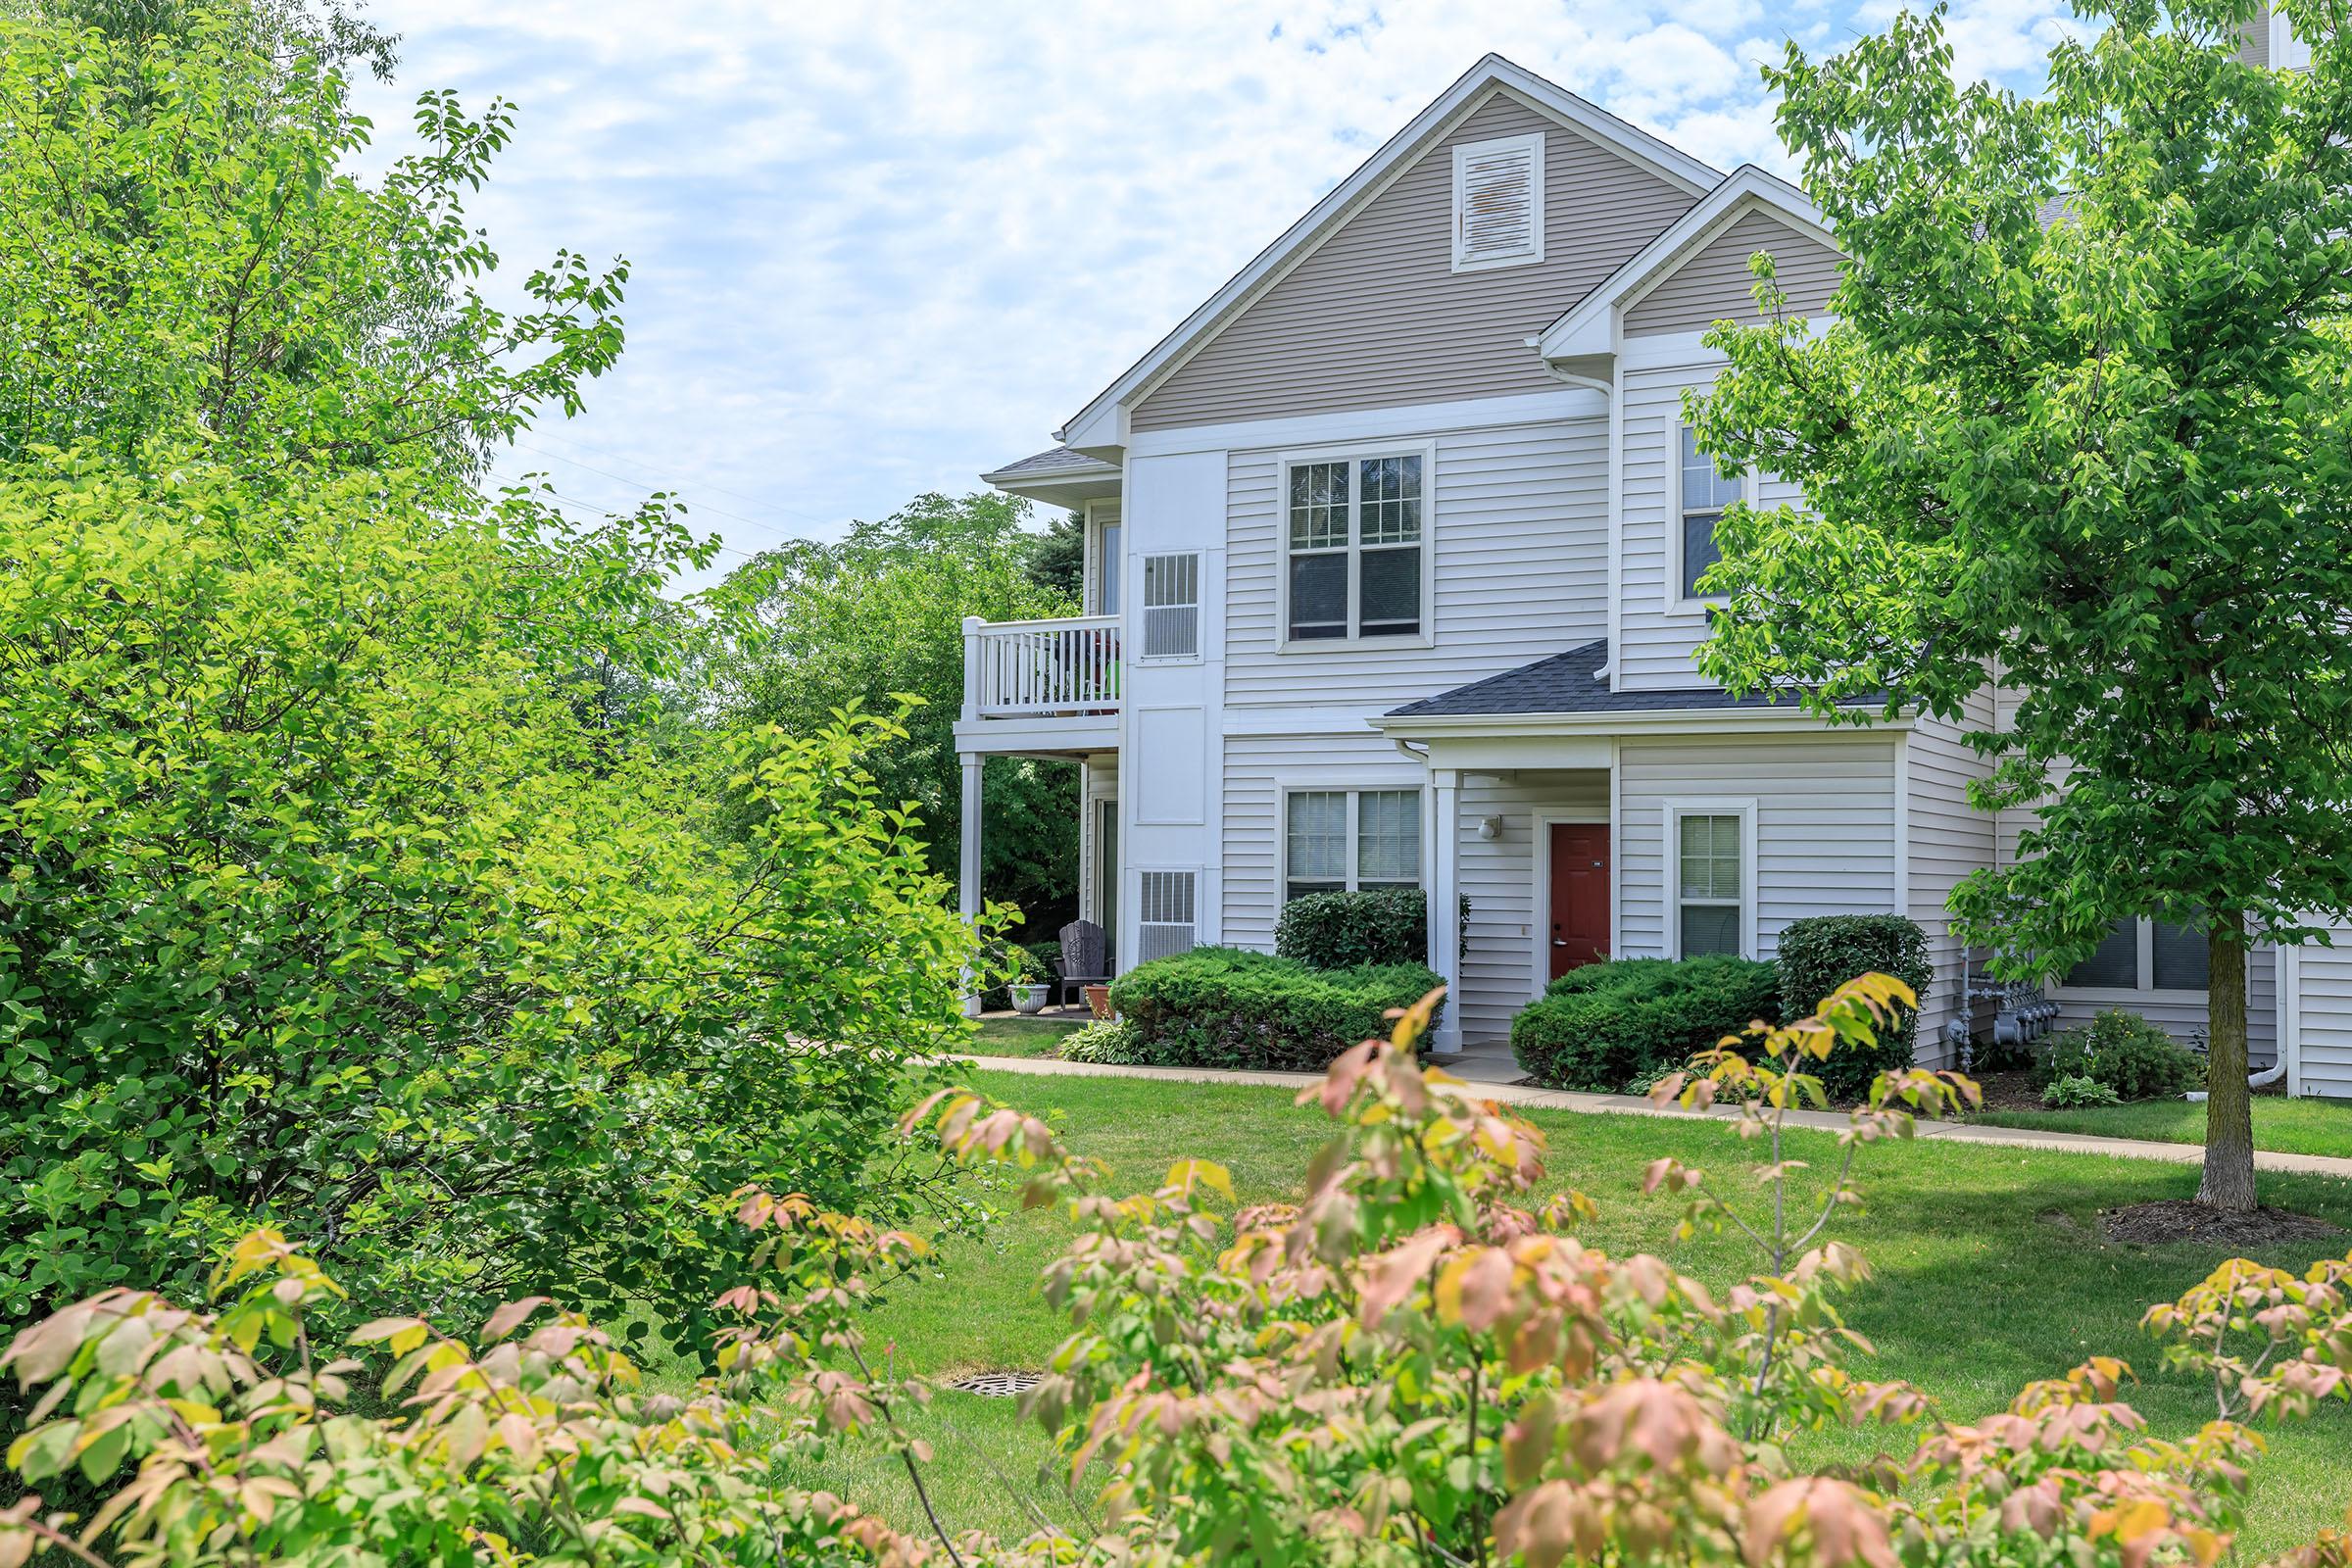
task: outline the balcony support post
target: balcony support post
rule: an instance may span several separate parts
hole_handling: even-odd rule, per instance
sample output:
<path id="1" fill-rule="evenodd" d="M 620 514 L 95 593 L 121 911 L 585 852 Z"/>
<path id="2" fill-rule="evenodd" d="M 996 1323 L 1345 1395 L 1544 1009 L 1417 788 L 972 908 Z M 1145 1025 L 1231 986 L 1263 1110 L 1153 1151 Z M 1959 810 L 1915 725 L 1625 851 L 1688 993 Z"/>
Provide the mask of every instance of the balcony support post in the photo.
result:
<path id="1" fill-rule="evenodd" d="M 1459 771 L 1451 768 L 1432 768 L 1430 776 L 1434 823 L 1431 837 L 1432 864 L 1427 886 L 1428 965 L 1441 976 L 1447 990 L 1440 1023 L 1433 1032 L 1428 1049 L 1439 1054 L 1458 1053 L 1462 1045 L 1461 953 L 1459 900 Z"/>
<path id="2" fill-rule="evenodd" d="M 983 754 L 963 751 L 959 756 L 961 770 L 958 911 L 968 925 L 981 913 L 981 867 Z M 966 1016 L 976 1016 L 980 1010 L 978 991 L 968 970 L 964 1011 Z M 967 647 L 978 639 L 971 629 L 977 622 L 966 620 Z M 971 705 L 971 677 L 967 672 L 967 705 Z"/>

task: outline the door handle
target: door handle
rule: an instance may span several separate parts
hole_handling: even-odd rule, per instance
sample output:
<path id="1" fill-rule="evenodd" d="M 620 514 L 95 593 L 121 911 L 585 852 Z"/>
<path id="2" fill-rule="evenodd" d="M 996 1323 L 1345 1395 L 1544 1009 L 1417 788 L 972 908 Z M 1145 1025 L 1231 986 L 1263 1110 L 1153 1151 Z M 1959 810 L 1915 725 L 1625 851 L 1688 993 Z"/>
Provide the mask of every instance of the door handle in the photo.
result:
<path id="1" fill-rule="evenodd" d="M 1570 945 L 1565 939 L 1554 938 L 1551 945 L 1558 948 L 1565 948 Z"/>

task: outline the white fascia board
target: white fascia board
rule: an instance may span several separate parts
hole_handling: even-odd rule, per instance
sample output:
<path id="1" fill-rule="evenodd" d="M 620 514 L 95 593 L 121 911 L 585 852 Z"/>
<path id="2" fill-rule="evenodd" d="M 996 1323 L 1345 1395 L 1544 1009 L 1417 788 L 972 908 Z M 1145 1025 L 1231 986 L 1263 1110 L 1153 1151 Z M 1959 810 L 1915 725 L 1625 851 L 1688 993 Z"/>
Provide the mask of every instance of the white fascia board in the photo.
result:
<path id="1" fill-rule="evenodd" d="M 1553 391 L 1420 405 L 1407 405 L 1148 431 L 1137 435 L 1129 451 L 1136 457 L 1165 456 L 1180 453 L 1289 448 L 1444 434 L 1449 432 L 1605 416 L 1608 398 L 1602 393 L 1580 386 Z"/>
<path id="2" fill-rule="evenodd" d="M 1498 87 L 1510 89 L 1616 153 L 1696 198 L 1719 186 L 1724 174 L 1670 144 L 1498 56 L 1489 53 L 1466 73 L 1135 364 L 1055 432 L 1055 440 L 1080 449 L 1127 445 L 1127 404 L 1304 255 L 1362 203 L 1384 187 L 1458 115 Z"/>
<path id="3" fill-rule="evenodd" d="M 1287 707 L 1242 708 L 1228 707 L 1222 712 L 1222 734 L 1229 736 L 1293 737 L 1359 737 L 1379 724 L 1383 710 L 1335 707 Z"/>
<path id="4" fill-rule="evenodd" d="M 1867 725 L 1835 723 L 1794 704 L 1770 708 L 1656 710 L 1555 713 L 1404 716 L 1383 715 L 1373 726 L 1394 739 L 1436 739 L 1463 736 L 1559 736 L 1715 733 L 1850 732 L 1858 737 L 1911 729 L 1914 718 L 1908 713 L 1893 719 L 1875 719 Z"/>
<path id="5" fill-rule="evenodd" d="M 1618 316 L 1670 274 L 1687 258 L 1750 210 L 1767 210 L 1797 233 L 1836 250 L 1837 243 L 1818 208 L 1799 189 L 1749 164 L 1730 175 L 1550 325 L 1537 339 L 1538 351 L 1548 360 L 1615 352 Z"/>

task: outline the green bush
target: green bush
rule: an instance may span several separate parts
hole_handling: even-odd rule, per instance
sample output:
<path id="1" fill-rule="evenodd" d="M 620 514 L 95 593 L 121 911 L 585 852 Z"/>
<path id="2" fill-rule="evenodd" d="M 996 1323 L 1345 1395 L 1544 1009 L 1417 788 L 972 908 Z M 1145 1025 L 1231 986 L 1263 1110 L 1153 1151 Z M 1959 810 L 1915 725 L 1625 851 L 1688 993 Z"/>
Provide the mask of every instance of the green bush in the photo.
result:
<path id="1" fill-rule="evenodd" d="M 980 1004 L 984 1011 L 1004 1010 L 1012 1006 L 1009 986 L 1022 983 L 1050 983 L 1056 977 L 1054 965 L 1059 955 L 1058 941 L 1016 944 L 1006 940 L 986 946 L 979 964 L 979 972 L 998 981 L 981 993 Z"/>
<path id="2" fill-rule="evenodd" d="M 2066 1030 L 2054 1036 L 2035 1063 L 2034 1081 L 2045 1088 L 2069 1077 L 2084 1077 L 2110 1088 L 2123 1101 L 2173 1098 L 2205 1087 L 2203 1059 L 2138 1014 L 2118 1008 L 2098 1011 L 2089 1025 Z"/>
<path id="3" fill-rule="evenodd" d="M 1342 1052 L 1367 1038 L 1388 1036 L 1387 1010 L 1411 1004 L 1443 982 L 1425 965 L 1407 963 L 1320 970 L 1292 958 L 1234 949 L 1204 948 L 1139 965 L 1113 982 L 1109 998 L 1115 1009 L 1135 1026 L 1143 1060 L 1153 1064 L 1319 1071 Z"/>
<path id="4" fill-rule="evenodd" d="M 1427 959 L 1427 894 L 1418 888 L 1392 888 L 1367 891 L 1313 894 L 1293 900 L 1284 906 L 1276 925 L 1276 955 L 1321 969 L 1345 969 L 1370 964 L 1421 964 Z M 1466 896 L 1459 901 L 1459 918 L 1465 943 L 1470 905 Z"/>
<path id="5" fill-rule="evenodd" d="M 1733 956 L 1709 956 L 1686 960 L 1629 959 L 1585 965 L 1550 983 L 1544 997 L 1522 1011 L 1512 1023 L 1511 1042 L 1520 1064 L 1542 1084 L 1559 1088 L 1615 1093 L 1650 1081 L 1757 1019 L 1776 1023 L 1781 1015 L 1779 978 L 1775 965 Z"/>
<path id="6" fill-rule="evenodd" d="M 2054 1109 L 2072 1109 L 2119 1105 L 2123 1101 L 2114 1089 L 2093 1079 L 2078 1075 L 2066 1075 L 2055 1080 L 2043 1089 L 2040 1098 L 2043 1104 Z"/>
<path id="7" fill-rule="evenodd" d="M 1100 1064 L 1144 1064 L 1148 1062 L 1138 1031 L 1132 1022 L 1124 1019 L 1094 1021 L 1069 1035 L 1054 1054 L 1059 1059 Z"/>
<path id="8" fill-rule="evenodd" d="M 1804 1019 L 1844 983 L 1870 971 L 1887 974 L 1909 986 L 1924 1005 L 1933 977 L 1925 931 L 1914 921 L 1896 914 L 1847 914 L 1803 918 L 1790 923 L 1780 935 L 1777 952 L 1782 1014 L 1787 1019 Z M 1878 1073 L 1909 1067 L 1913 1058 L 1918 1014 L 1911 1013 L 1896 1032 L 1883 1036 L 1877 1049 L 1840 1052 L 1817 1068 L 1827 1092 L 1838 1102 L 1861 1102 Z"/>

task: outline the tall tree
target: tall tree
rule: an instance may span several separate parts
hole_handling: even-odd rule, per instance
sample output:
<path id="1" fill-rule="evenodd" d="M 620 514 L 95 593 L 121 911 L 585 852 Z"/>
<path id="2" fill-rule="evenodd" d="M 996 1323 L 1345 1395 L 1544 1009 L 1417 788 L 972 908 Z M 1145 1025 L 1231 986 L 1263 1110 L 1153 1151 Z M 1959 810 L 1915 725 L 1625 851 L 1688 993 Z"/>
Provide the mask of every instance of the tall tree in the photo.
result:
<path id="1" fill-rule="evenodd" d="M 824 724 L 835 710 L 855 705 L 876 711 L 900 692 L 918 697 L 922 705 L 906 718 L 904 739 L 878 750 L 869 760 L 885 798 L 912 803 L 925 825 L 934 862 L 953 874 L 959 856 L 960 775 L 953 726 L 960 715 L 963 685 L 962 619 L 1014 620 L 1075 613 L 1075 599 L 1039 580 L 1030 567 L 1041 537 L 1027 528 L 1028 502 L 977 492 L 960 498 L 927 493 L 882 521 L 859 523 L 839 543 L 800 542 L 739 569 L 728 588 L 760 629 L 720 662 L 717 676 L 731 717 L 799 732 Z M 1075 905 L 1078 806 L 1075 767 L 1024 759 L 992 759 L 983 774 L 989 823 L 983 837 L 983 887 L 988 897 L 1018 905 L 1030 917 L 1033 940 Z"/>
<path id="2" fill-rule="evenodd" d="M 1965 939 L 1993 947 L 2013 972 L 2049 974 L 2086 956 L 2120 917 L 2154 916 L 2203 932 L 2210 961 L 2210 1095 L 2203 1200 L 2233 1209 L 2254 1205 L 2245 1000 L 2248 945 L 2309 936 L 2316 916 L 2352 912 L 2352 52 L 2339 4 L 2284 0 L 2312 70 L 2258 70 L 2236 58 L 2249 0 L 2152 0 L 2118 6 L 2096 38 L 2052 50 L 2046 93 L 2033 99 L 1956 81 L 1940 13 L 1911 17 L 1819 64 L 1794 47 L 1765 77 L 1781 93 L 1780 130 L 1850 260 L 1825 329 L 1788 319 L 1714 332 L 1733 367 L 1693 415 L 1725 470 L 1751 464 L 1802 484 L 1810 511 L 1733 511 L 1710 585 L 1733 594 L 1701 658 L 1706 671 L 1734 687 L 1801 684 L 1819 710 L 1869 696 L 1976 723 L 1968 738 L 1996 763 L 1975 804 L 2030 815 L 2016 863 L 1974 873 L 1952 901 Z M 1998 680 L 1998 727 L 1970 703 Z"/>

